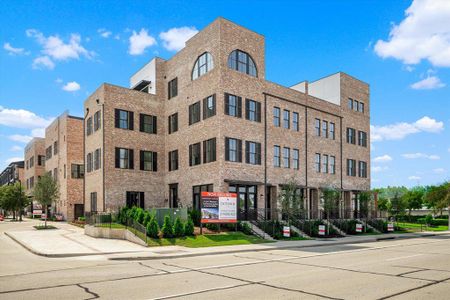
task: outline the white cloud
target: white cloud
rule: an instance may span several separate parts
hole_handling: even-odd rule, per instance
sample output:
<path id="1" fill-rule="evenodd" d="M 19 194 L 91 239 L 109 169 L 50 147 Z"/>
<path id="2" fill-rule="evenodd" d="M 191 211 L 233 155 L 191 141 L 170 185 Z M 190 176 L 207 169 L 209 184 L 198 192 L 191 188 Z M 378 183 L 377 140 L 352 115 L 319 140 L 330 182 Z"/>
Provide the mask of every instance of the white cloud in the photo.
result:
<path id="1" fill-rule="evenodd" d="M 32 137 L 31 136 L 15 134 L 13 135 L 8 136 L 9 139 L 16 142 L 27 143 L 30 141 L 31 141 Z"/>
<path id="2" fill-rule="evenodd" d="M 45 128 L 34 128 L 36 129 L 32 129 L 31 132 L 32 137 L 45 137 Z"/>
<path id="3" fill-rule="evenodd" d="M 60 78 L 58 78 L 54 81 L 57 83 L 61 83 L 64 81 Z"/>
<path id="4" fill-rule="evenodd" d="M 195 35 L 199 31 L 194 27 L 180 27 L 178 28 L 172 28 L 165 32 L 161 32 L 159 36 L 163 41 L 163 45 L 167 50 L 172 51 L 177 51 L 185 47 L 185 42 Z"/>
<path id="5" fill-rule="evenodd" d="M 430 155 L 422 153 L 405 153 L 407 154 L 402 154 L 402 158 L 403 157 L 407 159 L 416 159 L 423 158 L 433 160 L 438 160 L 441 158 L 437 155 Z"/>
<path id="6" fill-rule="evenodd" d="M 446 172 L 447 171 L 443 168 L 435 168 L 437 169 L 433 169 L 433 172 L 437 174 L 442 174 Z"/>
<path id="7" fill-rule="evenodd" d="M 373 173 L 377 173 L 385 171 L 389 169 L 387 166 L 381 167 L 383 166 L 375 166 L 371 168 L 371 170 Z"/>
<path id="8" fill-rule="evenodd" d="M 71 82 L 69 82 L 62 87 L 62 88 L 64 91 L 73 92 L 78 91 L 80 89 L 80 85 L 77 82 L 73 81 Z"/>
<path id="9" fill-rule="evenodd" d="M 437 133 L 444 129 L 444 123 L 431 118 L 427 116 L 425 116 L 413 123 L 407 123 L 405 122 L 382 126 L 371 125 L 371 141 L 373 142 L 387 140 L 400 140 L 404 138 L 409 135 L 422 132 Z"/>
<path id="10" fill-rule="evenodd" d="M 46 37 L 40 31 L 33 29 L 28 29 L 26 32 L 27 36 L 35 39 L 43 48 L 41 51 L 43 55 L 35 59 L 32 66 L 35 68 L 40 65 L 42 65 L 50 69 L 54 69 L 54 64 L 53 60 L 60 61 L 66 61 L 72 59 L 80 59 L 81 55 L 91 60 L 95 54 L 95 52 L 89 51 L 81 45 L 81 36 L 78 34 L 71 34 L 69 41 L 66 43 L 57 35 Z"/>
<path id="11" fill-rule="evenodd" d="M 393 160 L 391 156 L 387 155 L 382 155 L 384 156 L 379 156 L 374 158 L 373 161 L 376 162 L 388 162 Z"/>
<path id="12" fill-rule="evenodd" d="M 374 48 L 375 51 L 380 57 L 385 58 L 391 57 L 400 60 L 406 64 L 417 64 L 424 60 L 428 60 L 432 65 L 440 67 L 450 67 L 450 1 L 446 0 L 414 0 L 410 7 L 405 10 L 405 18 L 399 24 L 392 27 L 390 32 L 388 41 L 378 40 Z"/>
<path id="13" fill-rule="evenodd" d="M 49 125 L 53 120 L 53 118 L 46 118 L 39 116 L 32 112 L 27 110 L 21 109 L 8 109 L 0 106 L 0 125 L 17 128 L 26 128 L 30 129 L 34 128 L 45 127 Z"/>
<path id="14" fill-rule="evenodd" d="M 132 34 L 129 39 L 129 48 L 128 53 L 131 55 L 140 55 L 144 53 L 146 48 L 150 47 L 156 44 L 156 42 L 155 38 L 149 35 L 148 36 L 148 31 L 146 29 L 142 28 L 138 34 L 135 30 Z"/>
<path id="15" fill-rule="evenodd" d="M 421 179 L 421 177 L 417 176 L 409 176 L 408 179 L 411 180 L 416 180 L 416 181 Z"/>
<path id="16" fill-rule="evenodd" d="M 15 145 L 11 147 L 10 150 L 10 151 L 14 152 L 23 151 L 23 148 L 17 145 Z"/>
<path id="17" fill-rule="evenodd" d="M 8 50 L 8 54 L 13 55 L 27 55 L 31 53 L 24 50 L 26 49 L 22 48 L 16 48 L 12 46 L 8 41 L 6 44 L 5 42 L 3 47 L 7 52 Z"/>
<path id="18" fill-rule="evenodd" d="M 419 90 L 428 89 L 436 89 L 444 87 L 446 85 L 436 76 L 428 76 L 428 77 L 424 79 L 414 83 L 409 86 L 413 89 Z"/>
<path id="19" fill-rule="evenodd" d="M 109 38 L 110 35 L 111 37 L 112 32 L 110 31 L 105 30 L 107 29 L 102 28 L 100 29 L 98 29 L 97 32 L 99 33 L 101 37 L 105 38 Z"/>
<path id="20" fill-rule="evenodd" d="M 23 161 L 25 159 L 22 157 L 12 157 L 10 158 L 5 160 L 5 163 L 8 165 L 13 162 L 19 161 Z"/>
<path id="21" fill-rule="evenodd" d="M 55 63 L 47 56 L 41 56 L 34 59 L 32 65 L 33 69 L 42 69 L 46 68 L 52 70 L 50 69 L 54 69 L 55 65 Z"/>

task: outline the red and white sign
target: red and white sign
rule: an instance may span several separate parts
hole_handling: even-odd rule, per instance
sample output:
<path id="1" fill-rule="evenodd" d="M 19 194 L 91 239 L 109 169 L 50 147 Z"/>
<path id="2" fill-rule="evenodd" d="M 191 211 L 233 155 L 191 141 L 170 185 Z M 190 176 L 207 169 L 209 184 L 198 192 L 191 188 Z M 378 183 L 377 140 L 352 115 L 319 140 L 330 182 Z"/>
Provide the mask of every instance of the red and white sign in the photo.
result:
<path id="1" fill-rule="evenodd" d="M 325 235 L 326 229 L 325 225 L 319 225 L 319 235 Z"/>
<path id="2" fill-rule="evenodd" d="M 286 237 L 290 237 L 290 227 L 288 226 L 283 226 L 283 236 Z"/>
<path id="3" fill-rule="evenodd" d="M 363 231 L 363 225 L 361 224 L 356 224 L 356 232 L 362 233 L 361 232 Z"/>
<path id="4" fill-rule="evenodd" d="M 201 192 L 201 223 L 237 223 L 237 193 L 208 192 Z"/>
<path id="5" fill-rule="evenodd" d="M 393 223 L 389 223 L 388 222 L 387 229 L 389 232 L 393 232 L 394 230 L 394 224 Z"/>

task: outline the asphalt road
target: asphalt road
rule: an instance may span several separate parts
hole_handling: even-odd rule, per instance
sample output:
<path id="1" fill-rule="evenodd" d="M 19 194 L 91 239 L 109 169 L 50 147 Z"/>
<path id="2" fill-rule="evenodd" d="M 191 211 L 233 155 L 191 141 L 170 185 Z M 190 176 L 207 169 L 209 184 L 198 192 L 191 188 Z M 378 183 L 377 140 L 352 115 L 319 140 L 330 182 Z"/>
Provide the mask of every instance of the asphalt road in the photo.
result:
<path id="1" fill-rule="evenodd" d="M 450 299 L 450 235 L 402 240 L 387 240 L 382 242 L 270 251 L 157 260 L 129 261 L 113 261 L 104 256 L 96 256 L 69 258 L 44 258 L 30 253 L 2 233 L 19 225 L 4 222 L 0 226 L 0 299 L 174 299 L 178 298 L 197 299 L 354 299 Z"/>

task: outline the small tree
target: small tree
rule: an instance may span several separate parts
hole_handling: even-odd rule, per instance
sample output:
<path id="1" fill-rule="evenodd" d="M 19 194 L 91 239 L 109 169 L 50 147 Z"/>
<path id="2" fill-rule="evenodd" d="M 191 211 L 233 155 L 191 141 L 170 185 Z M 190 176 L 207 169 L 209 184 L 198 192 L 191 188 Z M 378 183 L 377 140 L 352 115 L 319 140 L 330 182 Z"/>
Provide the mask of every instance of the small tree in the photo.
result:
<path id="1" fill-rule="evenodd" d="M 330 224 L 329 219 L 330 219 L 330 215 L 334 212 L 337 206 L 338 202 L 340 198 L 340 192 L 338 191 L 334 188 L 323 188 L 322 190 L 323 204 L 323 208 L 326 214 L 328 224 Z M 329 234 L 329 226 L 327 226 L 327 234 Z"/>
<path id="2" fill-rule="evenodd" d="M 169 215 L 166 215 L 164 218 L 164 222 L 161 230 L 164 238 L 169 238 L 173 237 L 174 232 L 173 231 L 173 225 L 171 219 Z"/>
<path id="3" fill-rule="evenodd" d="M 159 227 L 155 216 L 151 215 L 150 221 L 148 223 L 146 227 L 147 231 L 147 235 L 152 238 L 156 238 L 155 239 L 159 238 Z"/>
<path id="4" fill-rule="evenodd" d="M 420 209 L 422 208 L 424 192 L 420 190 L 411 190 L 407 192 L 402 196 L 402 197 L 408 211 L 409 221 L 411 221 L 411 213 L 413 209 Z"/>
<path id="5" fill-rule="evenodd" d="M 143 224 L 144 216 L 145 218 L 145 213 L 143 209 L 142 208 L 138 208 L 137 212 L 136 213 L 135 221 L 139 223 L 139 224 Z"/>
<path id="6" fill-rule="evenodd" d="M 51 205 L 57 199 L 59 194 L 57 185 L 56 181 L 52 178 L 50 174 L 46 173 L 40 178 L 34 188 L 33 193 L 34 199 L 40 203 L 44 207 L 46 216 L 45 221 L 45 228 L 47 227 L 48 209 L 48 205 Z"/>
<path id="7" fill-rule="evenodd" d="M 364 191 L 359 194 L 360 212 L 363 217 L 364 219 L 365 217 L 365 222 L 367 225 L 367 223 L 369 216 L 371 197 L 371 192 L 369 191 Z M 365 225 L 364 227 L 364 231 L 368 230 L 367 229 Z"/>
<path id="8" fill-rule="evenodd" d="M 185 235 L 188 236 L 193 236 L 194 234 L 194 223 L 191 217 L 189 215 L 187 222 L 185 226 Z"/>
<path id="9" fill-rule="evenodd" d="M 174 223 L 174 229 L 173 227 L 174 236 L 177 237 L 182 237 L 184 234 L 184 229 L 185 231 L 184 225 L 180 217 L 177 217 Z"/>
<path id="10" fill-rule="evenodd" d="M 395 193 L 392 199 L 390 200 L 389 211 L 392 217 L 393 215 L 397 221 L 399 216 L 401 216 L 405 214 L 406 204 L 405 200 L 401 197 L 399 193 Z"/>
<path id="11" fill-rule="evenodd" d="M 146 227 L 149 222 L 151 218 L 151 215 L 149 211 L 144 211 L 144 216 L 142 224 Z"/>
<path id="12" fill-rule="evenodd" d="M 19 216 L 19 220 L 22 221 L 22 217 L 23 211 L 24 208 L 29 205 L 29 201 L 28 198 L 25 193 L 23 187 L 18 183 L 14 183 L 16 184 L 10 186 L 7 193 L 7 197 L 10 197 L 14 211 L 16 211 Z"/>
<path id="13" fill-rule="evenodd" d="M 283 185 L 280 192 L 278 196 L 278 200 L 281 204 L 282 212 L 287 218 L 288 224 L 292 215 L 298 216 L 303 210 L 303 204 L 302 199 L 299 188 L 299 184 L 293 179 L 292 179 L 286 183 L 288 184 Z"/>

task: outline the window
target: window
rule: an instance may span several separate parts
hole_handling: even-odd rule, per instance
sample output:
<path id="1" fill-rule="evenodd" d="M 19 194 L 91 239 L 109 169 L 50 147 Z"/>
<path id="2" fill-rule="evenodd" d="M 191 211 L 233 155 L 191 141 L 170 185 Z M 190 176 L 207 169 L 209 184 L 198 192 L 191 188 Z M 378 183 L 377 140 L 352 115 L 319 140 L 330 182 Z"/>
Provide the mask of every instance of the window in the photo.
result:
<path id="1" fill-rule="evenodd" d="M 178 89 L 177 88 L 177 78 L 175 78 L 168 82 L 168 99 L 170 99 L 176 96 L 177 96 Z"/>
<path id="2" fill-rule="evenodd" d="M 358 145 L 360 146 L 367 147 L 367 133 L 362 131 L 359 131 L 358 134 Z"/>
<path id="3" fill-rule="evenodd" d="M 250 99 L 246 99 L 246 119 L 252 121 L 261 122 L 261 103 L 258 102 Z"/>
<path id="4" fill-rule="evenodd" d="M 293 112 L 293 130 L 295 131 L 299 131 L 299 114 L 297 112 Z"/>
<path id="5" fill-rule="evenodd" d="M 347 159 L 347 175 L 350 176 L 356 176 L 356 160 L 351 159 Z"/>
<path id="6" fill-rule="evenodd" d="M 178 113 L 174 113 L 168 117 L 168 121 L 169 133 L 170 134 L 175 132 L 178 131 Z"/>
<path id="7" fill-rule="evenodd" d="M 226 137 L 225 140 L 225 159 L 226 161 L 237 162 L 242 162 L 242 141 L 238 139 L 230 138 Z"/>
<path id="8" fill-rule="evenodd" d="M 89 117 L 86 122 L 86 135 L 88 136 L 92 134 L 92 117 Z"/>
<path id="9" fill-rule="evenodd" d="M 169 171 L 179 170 L 178 169 L 178 150 L 172 150 L 174 151 L 170 151 L 168 156 L 169 160 Z"/>
<path id="10" fill-rule="evenodd" d="M 203 144 L 203 163 L 207 163 L 216 161 L 216 138 L 213 138 L 202 142 L 204 143 Z"/>
<path id="11" fill-rule="evenodd" d="M 330 174 L 334 174 L 336 173 L 335 164 L 335 156 L 330 156 L 330 160 L 329 164 L 330 170 Z"/>
<path id="12" fill-rule="evenodd" d="M 357 100 L 353 100 L 353 109 L 354 111 L 358 111 L 359 103 Z"/>
<path id="13" fill-rule="evenodd" d="M 96 113 L 95 111 L 94 118 L 94 131 L 96 131 L 101 128 L 101 111 L 97 111 Z"/>
<path id="14" fill-rule="evenodd" d="M 93 164 L 92 153 L 88 153 L 87 156 L 86 162 L 86 166 L 87 172 L 91 172 L 93 169 Z"/>
<path id="15" fill-rule="evenodd" d="M 353 99 L 349 98 L 348 101 L 348 108 L 351 110 L 353 110 Z"/>
<path id="16" fill-rule="evenodd" d="M 329 135 L 330 139 L 336 140 L 335 139 L 335 123 L 331 122 L 330 123 Z"/>
<path id="17" fill-rule="evenodd" d="M 274 167 L 280 167 L 281 165 L 280 150 L 280 146 L 275 145 L 274 148 Z"/>
<path id="18" fill-rule="evenodd" d="M 283 127 L 287 129 L 291 128 L 290 127 L 290 111 L 288 110 L 284 110 L 283 113 Z"/>
<path id="19" fill-rule="evenodd" d="M 49 146 L 46 150 L 46 160 L 49 160 L 52 156 L 52 146 Z"/>
<path id="20" fill-rule="evenodd" d="M 283 150 L 283 160 L 284 168 L 290 168 L 290 148 L 286 147 L 284 147 Z"/>
<path id="21" fill-rule="evenodd" d="M 364 103 L 360 102 L 359 101 L 358 111 L 362 113 L 364 113 Z"/>
<path id="22" fill-rule="evenodd" d="M 319 119 L 315 119 L 315 134 L 316 136 L 320 136 L 321 120 Z"/>
<path id="23" fill-rule="evenodd" d="M 157 152 L 147 151 L 142 151 L 141 149 L 140 154 L 140 170 L 157 172 Z"/>
<path id="24" fill-rule="evenodd" d="M 293 154 L 292 152 L 293 160 L 293 168 L 295 169 L 299 169 L 299 150 L 297 149 L 293 149 Z"/>
<path id="25" fill-rule="evenodd" d="M 115 166 L 116 168 L 125 169 L 134 169 L 134 150 L 130 149 L 122 148 L 115 148 Z"/>
<path id="26" fill-rule="evenodd" d="M 280 127 L 280 108 L 278 107 L 274 107 L 273 110 L 273 123 L 275 127 Z"/>
<path id="27" fill-rule="evenodd" d="M 322 136 L 326 138 L 328 138 L 328 122 L 326 121 L 322 121 Z"/>
<path id="28" fill-rule="evenodd" d="M 53 173 L 54 181 L 57 181 L 58 179 L 58 169 L 56 168 L 54 168 Z"/>
<path id="29" fill-rule="evenodd" d="M 210 53 L 206 52 L 205 52 L 197 58 L 196 63 L 195 61 L 194 67 L 192 73 L 192 80 L 194 80 L 212 70 L 214 66 L 213 63 L 212 55 Z"/>
<path id="30" fill-rule="evenodd" d="M 91 192 L 90 195 L 90 200 L 91 212 L 96 212 L 97 210 L 97 193 L 95 192 Z"/>
<path id="31" fill-rule="evenodd" d="M 31 169 L 34 165 L 34 157 L 33 155 L 30 159 L 29 165 L 30 163 L 30 167 Z"/>
<path id="32" fill-rule="evenodd" d="M 203 119 L 206 119 L 215 115 L 216 113 L 216 96 L 214 95 L 212 95 L 204 99 L 203 100 Z"/>
<path id="33" fill-rule="evenodd" d="M 356 144 L 356 140 L 355 133 L 356 133 L 355 129 L 351 128 L 347 128 L 347 143 Z"/>
<path id="34" fill-rule="evenodd" d="M 230 53 L 228 60 L 228 67 L 232 69 L 252 76 L 257 77 L 257 72 L 255 64 L 253 60 L 250 56 L 250 55 L 240 50 L 235 50 Z"/>
<path id="35" fill-rule="evenodd" d="M 189 165 L 192 166 L 198 165 L 201 164 L 201 144 L 199 143 L 194 143 L 196 144 L 189 145 Z"/>
<path id="36" fill-rule="evenodd" d="M 242 98 L 234 95 L 229 94 L 225 94 L 225 114 L 228 115 L 241 118 L 242 116 Z"/>
<path id="37" fill-rule="evenodd" d="M 55 140 L 53 149 L 54 151 L 54 155 L 58 154 L 58 142 L 56 141 Z"/>
<path id="38" fill-rule="evenodd" d="M 322 172 L 324 173 L 328 173 L 328 155 L 322 155 Z"/>
<path id="39" fill-rule="evenodd" d="M 212 192 L 213 190 L 213 184 L 204 184 L 206 185 L 201 185 L 193 186 L 193 208 L 199 210 L 200 210 L 201 192 Z"/>
<path id="40" fill-rule="evenodd" d="M 144 209 L 145 205 L 144 206 L 145 202 L 144 199 L 146 198 L 144 197 L 145 193 L 144 192 L 132 191 L 126 191 L 126 206 L 129 207 L 134 207 L 132 206 L 138 207 Z"/>
<path id="41" fill-rule="evenodd" d="M 38 166 L 44 166 L 45 164 L 45 156 L 43 155 L 38 155 Z"/>
<path id="42" fill-rule="evenodd" d="M 30 187 L 31 189 L 34 188 L 34 177 L 33 175 L 30 179 Z"/>
<path id="43" fill-rule="evenodd" d="M 155 116 L 143 114 L 140 114 L 140 131 L 143 132 L 152 134 L 156 134 L 157 132 L 157 117 Z"/>
<path id="44" fill-rule="evenodd" d="M 359 161 L 359 168 L 358 173 L 359 177 L 363 178 L 367 178 L 367 163 L 363 161 Z"/>
<path id="45" fill-rule="evenodd" d="M 94 153 L 94 170 L 97 170 L 101 168 L 101 149 L 96 149 Z"/>
<path id="46" fill-rule="evenodd" d="M 189 108 L 189 125 L 191 125 L 200 121 L 200 116 L 201 112 L 200 111 L 201 107 L 200 106 L 200 102 L 196 102 L 196 103 L 190 105 Z"/>
<path id="47" fill-rule="evenodd" d="M 316 172 L 320 173 L 321 167 L 321 154 L 316 153 L 315 156 L 315 168 Z"/>
<path id="48" fill-rule="evenodd" d="M 261 163 L 261 144 L 256 142 L 246 141 L 246 163 L 256 165 L 260 165 Z"/>
<path id="49" fill-rule="evenodd" d="M 73 179 L 77 179 L 84 178 L 84 165 L 78 164 L 72 164 L 71 167 L 71 176 Z"/>
<path id="50" fill-rule="evenodd" d="M 134 130 L 134 120 L 133 122 L 134 117 L 134 113 L 129 111 L 117 109 L 115 109 L 115 127 L 123 129 Z"/>

